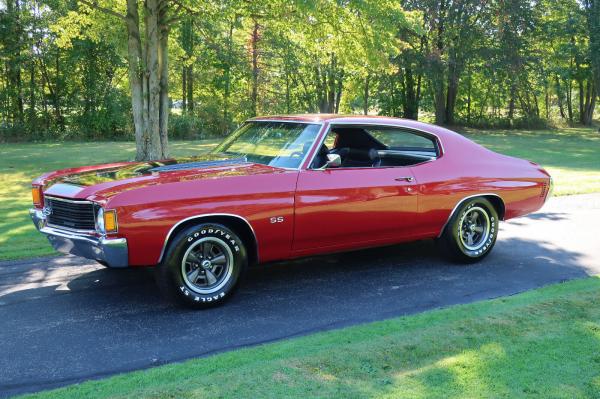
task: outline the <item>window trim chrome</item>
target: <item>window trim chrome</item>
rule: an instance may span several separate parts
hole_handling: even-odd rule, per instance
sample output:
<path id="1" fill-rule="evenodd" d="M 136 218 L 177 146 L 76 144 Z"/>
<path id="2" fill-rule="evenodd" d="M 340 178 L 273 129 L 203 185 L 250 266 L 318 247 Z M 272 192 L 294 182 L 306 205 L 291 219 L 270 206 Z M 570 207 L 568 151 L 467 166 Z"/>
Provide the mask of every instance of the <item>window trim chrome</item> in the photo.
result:
<path id="1" fill-rule="evenodd" d="M 425 135 L 434 137 L 438 147 L 439 155 L 434 159 L 424 161 L 416 164 L 405 166 L 366 167 L 348 167 L 334 168 L 329 170 L 337 170 L 344 169 L 342 170 L 355 169 L 373 169 L 390 168 L 413 167 L 436 161 L 444 156 L 445 152 L 442 140 L 437 134 L 428 132 L 422 130 L 389 123 L 366 122 L 362 123 L 358 122 L 340 122 L 332 121 L 327 124 L 325 133 L 318 140 L 318 144 L 310 160 L 303 169 L 306 170 L 320 170 L 317 168 L 310 168 L 311 165 L 317 153 L 318 148 L 322 145 L 332 128 L 332 125 L 353 126 L 376 126 L 397 128 L 409 131 L 417 132 Z"/>

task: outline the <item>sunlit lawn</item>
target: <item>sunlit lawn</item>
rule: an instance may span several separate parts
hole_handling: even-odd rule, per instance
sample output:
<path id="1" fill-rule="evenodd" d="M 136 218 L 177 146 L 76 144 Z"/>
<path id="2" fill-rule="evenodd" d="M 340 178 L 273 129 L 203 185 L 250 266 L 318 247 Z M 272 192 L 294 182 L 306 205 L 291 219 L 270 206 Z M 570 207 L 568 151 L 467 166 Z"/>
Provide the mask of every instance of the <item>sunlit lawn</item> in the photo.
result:
<path id="1" fill-rule="evenodd" d="M 46 171 L 67 167 L 132 159 L 135 151 L 133 143 L 123 142 L 107 142 L 73 143 L 51 144 L 0 144 L 0 260 L 46 255 L 53 253 L 45 238 L 36 232 L 28 216 L 28 209 L 30 205 L 30 182 L 36 176 Z M 600 135 L 595 130 L 579 128 L 547 131 L 483 131 L 467 130 L 465 135 L 496 151 L 536 161 L 548 169 L 555 179 L 555 195 L 559 195 L 600 191 Z M 188 155 L 208 150 L 216 141 L 202 142 L 172 142 L 172 155 Z"/>
<path id="2" fill-rule="evenodd" d="M 299 338 L 136 372 L 34 395 L 40 398 L 412 398 L 600 398 L 600 278 L 591 278 L 556 285 L 510 297 L 433 311 Z"/>
<path id="3" fill-rule="evenodd" d="M 502 130 L 480 131 L 468 129 L 464 132 L 466 136 L 495 151 L 537 162 L 547 169 L 553 177 L 555 182 L 555 188 L 554 195 L 562 195 L 595 192 L 600 192 L 600 134 L 597 129 L 585 128 L 564 128 L 566 129 L 533 131 L 521 130 Z"/>

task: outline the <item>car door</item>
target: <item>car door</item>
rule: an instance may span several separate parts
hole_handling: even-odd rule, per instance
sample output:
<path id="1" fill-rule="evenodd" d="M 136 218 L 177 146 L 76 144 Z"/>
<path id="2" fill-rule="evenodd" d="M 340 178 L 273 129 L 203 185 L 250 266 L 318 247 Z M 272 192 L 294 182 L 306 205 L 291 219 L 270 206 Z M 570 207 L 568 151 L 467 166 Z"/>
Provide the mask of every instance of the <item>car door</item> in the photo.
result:
<path id="1" fill-rule="evenodd" d="M 295 215 L 293 251 L 304 253 L 318 248 L 343 249 L 363 244 L 400 240 L 409 234 L 416 223 L 417 201 L 416 181 L 409 167 L 369 167 L 365 168 L 340 168 L 320 170 L 307 169 L 299 172 L 295 201 Z"/>

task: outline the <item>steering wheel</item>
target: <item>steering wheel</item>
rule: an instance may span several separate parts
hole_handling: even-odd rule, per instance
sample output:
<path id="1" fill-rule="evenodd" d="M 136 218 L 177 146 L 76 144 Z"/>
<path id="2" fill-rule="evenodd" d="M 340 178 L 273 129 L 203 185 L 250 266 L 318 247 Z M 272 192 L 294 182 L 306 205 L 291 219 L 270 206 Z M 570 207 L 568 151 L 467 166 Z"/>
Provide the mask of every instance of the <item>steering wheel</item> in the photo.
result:
<path id="1" fill-rule="evenodd" d="M 294 151 L 296 152 L 292 152 L 289 156 L 292 158 L 302 158 L 304 154 L 303 152 L 299 151 Z"/>

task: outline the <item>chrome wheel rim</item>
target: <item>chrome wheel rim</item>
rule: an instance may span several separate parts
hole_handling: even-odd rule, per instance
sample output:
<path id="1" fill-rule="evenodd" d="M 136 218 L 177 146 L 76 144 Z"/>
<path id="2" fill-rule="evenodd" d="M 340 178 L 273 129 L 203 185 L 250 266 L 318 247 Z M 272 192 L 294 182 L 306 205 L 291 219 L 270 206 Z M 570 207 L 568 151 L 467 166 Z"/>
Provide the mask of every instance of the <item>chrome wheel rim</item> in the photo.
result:
<path id="1" fill-rule="evenodd" d="M 481 207 L 476 206 L 469 209 L 463 214 L 459 223 L 459 236 L 462 244 L 467 250 L 476 251 L 485 245 L 490 235 L 491 228 L 491 224 L 489 216 L 486 210 Z"/>
<path id="2" fill-rule="evenodd" d="M 181 265 L 181 271 L 183 280 L 190 289 L 199 294 L 211 294 L 221 289 L 230 279 L 233 269 L 233 253 L 227 244 L 218 238 L 214 237 L 204 237 L 194 243 L 188 248 L 183 257 Z"/>

